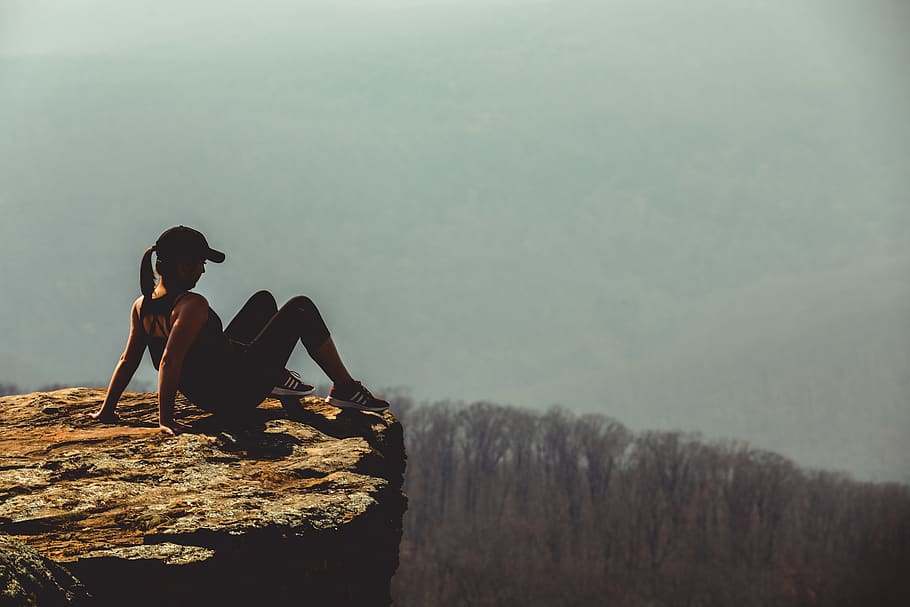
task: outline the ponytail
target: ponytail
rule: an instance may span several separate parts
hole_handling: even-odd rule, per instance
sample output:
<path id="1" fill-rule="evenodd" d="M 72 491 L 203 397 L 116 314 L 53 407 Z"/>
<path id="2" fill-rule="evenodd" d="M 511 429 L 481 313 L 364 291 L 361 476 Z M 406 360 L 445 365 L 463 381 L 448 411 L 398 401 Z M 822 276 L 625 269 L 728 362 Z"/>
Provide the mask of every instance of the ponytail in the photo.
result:
<path id="1" fill-rule="evenodd" d="M 156 285 L 155 275 L 152 267 L 151 258 L 152 254 L 156 249 L 155 245 L 146 250 L 142 258 L 140 268 L 140 286 L 142 294 L 150 297 Z"/>

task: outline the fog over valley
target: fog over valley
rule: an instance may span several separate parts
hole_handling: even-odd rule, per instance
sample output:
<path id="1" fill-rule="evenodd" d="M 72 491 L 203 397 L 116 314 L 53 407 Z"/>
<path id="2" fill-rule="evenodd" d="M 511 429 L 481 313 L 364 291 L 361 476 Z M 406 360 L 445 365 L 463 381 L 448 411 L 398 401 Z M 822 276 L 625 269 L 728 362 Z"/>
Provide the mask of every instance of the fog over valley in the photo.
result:
<path id="1" fill-rule="evenodd" d="M 7 285 L 0 303 L 0 380 L 31 390 L 43 384 L 106 382 L 126 340 L 129 304 L 139 295 L 139 258 L 165 228 L 179 223 L 199 228 L 228 259 L 209 266 L 197 289 L 226 322 L 256 289 L 270 288 L 280 301 L 304 292 L 318 303 L 350 368 L 370 386 L 405 386 L 417 400 L 481 400 L 539 408 L 555 405 L 610 415 L 635 428 L 676 428 L 749 441 L 811 466 L 843 469 L 863 479 L 910 481 L 910 243 L 910 75 L 910 6 L 894 0 L 772 1 L 429 1 L 198 3 L 86 1 L 75 4 L 0 0 L 0 271 Z M 313 384 L 326 381 L 301 347 L 290 362 Z M 154 368 L 145 360 L 136 379 L 154 382 Z"/>

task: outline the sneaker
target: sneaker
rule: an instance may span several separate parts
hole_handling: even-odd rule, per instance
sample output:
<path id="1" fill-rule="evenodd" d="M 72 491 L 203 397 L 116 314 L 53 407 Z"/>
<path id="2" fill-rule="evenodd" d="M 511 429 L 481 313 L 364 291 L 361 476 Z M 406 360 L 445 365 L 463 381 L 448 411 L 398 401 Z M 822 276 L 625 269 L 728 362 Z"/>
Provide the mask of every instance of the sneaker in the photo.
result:
<path id="1" fill-rule="evenodd" d="M 283 381 L 272 389 L 271 396 L 278 397 L 288 396 L 301 397 L 312 394 L 315 390 L 314 386 L 302 382 L 299 375 L 293 371 L 285 369 L 285 377 Z"/>
<path id="2" fill-rule="evenodd" d="M 359 381 L 353 381 L 348 387 L 339 389 L 338 385 L 333 386 L 327 398 L 325 399 L 327 403 L 340 408 L 350 408 L 368 411 L 383 411 L 389 408 L 389 404 L 387 401 L 375 398 Z"/>

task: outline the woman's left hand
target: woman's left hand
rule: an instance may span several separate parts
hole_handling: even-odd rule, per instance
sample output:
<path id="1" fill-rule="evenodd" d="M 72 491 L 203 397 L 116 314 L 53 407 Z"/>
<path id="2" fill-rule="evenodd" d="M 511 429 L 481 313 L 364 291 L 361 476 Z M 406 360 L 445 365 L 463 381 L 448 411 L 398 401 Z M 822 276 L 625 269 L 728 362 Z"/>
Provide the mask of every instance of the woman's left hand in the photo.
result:
<path id="1" fill-rule="evenodd" d="M 112 411 L 106 411 L 102 406 L 98 411 L 88 414 L 91 419 L 102 422 L 111 423 L 120 423 L 120 418 L 116 413 Z"/>
<path id="2" fill-rule="evenodd" d="M 172 421 L 168 423 L 159 423 L 159 430 L 166 434 L 173 436 L 184 433 L 190 433 L 193 431 L 192 427 L 175 421 Z"/>

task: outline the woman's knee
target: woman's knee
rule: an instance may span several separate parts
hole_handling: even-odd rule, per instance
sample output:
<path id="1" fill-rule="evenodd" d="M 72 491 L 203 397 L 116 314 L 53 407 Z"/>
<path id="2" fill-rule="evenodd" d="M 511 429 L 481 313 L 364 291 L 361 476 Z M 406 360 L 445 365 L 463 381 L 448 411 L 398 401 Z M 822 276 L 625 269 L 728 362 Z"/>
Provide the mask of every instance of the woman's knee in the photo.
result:
<path id="1" fill-rule="evenodd" d="M 277 303 L 273 295 L 269 291 L 265 290 L 259 290 L 250 297 L 248 301 L 253 302 L 265 302 L 269 303 L 277 309 Z"/>
<path id="2" fill-rule="evenodd" d="M 286 315 L 294 320 L 296 329 L 299 333 L 300 340 L 312 356 L 314 350 L 326 342 L 331 335 L 316 305 L 309 297 L 301 295 L 292 298 L 284 305 L 279 315 Z"/>
<path id="3" fill-rule="evenodd" d="M 301 294 L 290 299 L 285 305 L 306 311 L 317 311 L 318 309 L 313 301 L 308 297 Z"/>

